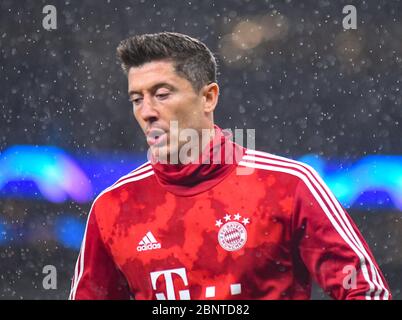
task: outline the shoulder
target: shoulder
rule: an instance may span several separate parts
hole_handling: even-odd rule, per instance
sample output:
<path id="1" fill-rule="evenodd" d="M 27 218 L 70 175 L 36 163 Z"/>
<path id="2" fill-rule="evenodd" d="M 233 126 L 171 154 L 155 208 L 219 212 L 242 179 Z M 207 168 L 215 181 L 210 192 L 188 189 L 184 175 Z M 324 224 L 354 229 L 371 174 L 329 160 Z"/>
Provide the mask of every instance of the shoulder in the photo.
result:
<path id="1" fill-rule="evenodd" d="M 123 190 L 126 186 L 145 181 L 155 174 L 149 160 L 129 173 L 121 177 L 113 184 L 101 192 L 96 198 L 93 202 L 93 207 L 98 201 L 99 203 L 102 199 L 106 199 L 112 192 L 118 192 Z"/>
<path id="2" fill-rule="evenodd" d="M 257 174 L 264 172 L 290 178 L 294 178 L 299 181 L 302 180 L 305 182 L 309 180 L 317 180 L 322 181 L 315 169 L 305 163 L 288 158 L 279 156 L 265 152 L 250 149 L 246 149 L 245 154 L 239 164 L 241 166 L 254 169 Z"/>

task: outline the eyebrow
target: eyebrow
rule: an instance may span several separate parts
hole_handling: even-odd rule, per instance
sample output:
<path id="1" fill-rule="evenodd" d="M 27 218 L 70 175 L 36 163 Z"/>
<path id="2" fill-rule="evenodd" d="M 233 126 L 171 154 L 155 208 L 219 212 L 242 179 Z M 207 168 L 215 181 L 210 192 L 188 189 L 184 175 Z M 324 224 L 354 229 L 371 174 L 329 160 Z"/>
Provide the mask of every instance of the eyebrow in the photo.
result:
<path id="1" fill-rule="evenodd" d="M 174 91 L 176 88 L 172 85 L 168 83 L 164 82 L 160 82 L 152 86 L 149 90 L 150 92 L 154 92 L 160 88 L 163 87 L 165 87 L 172 91 Z M 128 93 L 129 97 L 130 97 L 135 94 L 141 94 L 141 92 L 133 90 L 130 90 Z"/>

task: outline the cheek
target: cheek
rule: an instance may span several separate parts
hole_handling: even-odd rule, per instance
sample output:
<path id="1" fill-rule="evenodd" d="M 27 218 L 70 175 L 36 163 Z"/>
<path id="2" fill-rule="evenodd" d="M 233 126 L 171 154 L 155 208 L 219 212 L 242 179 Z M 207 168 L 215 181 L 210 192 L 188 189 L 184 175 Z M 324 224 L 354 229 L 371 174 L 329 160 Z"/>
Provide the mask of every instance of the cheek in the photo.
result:
<path id="1" fill-rule="evenodd" d="M 135 108 L 132 108 L 133 115 L 137 122 L 140 122 L 140 120 L 139 116 L 138 111 L 136 113 Z"/>
<path id="2" fill-rule="evenodd" d="M 192 126 L 200 121 L 202 116 L 202 106 L 199 100 L 197 99 L 188 99 L 186 104 L 181 105 L 179 109 L 178 107 L 177 117 L 179 118 L 189 126 Z"/>
<path id="3" fill-rule="evenodd" d="M 187 111 L 184 115 L 183 122 L 185 122 L 187 126 L 187 127 L 197 129 L 199 126 L 200 122 L 202 122 L 203 115 L 200 111 L 198 107 L 198 106 L 193 105 L 192 107 L 191 105 L 191 110 Z"/>
<path id="4" fill-rule="evenodd" d="M 185 97 L 181 96 L 164 104 L 159 111 L 159 117 L 169 123 L 171 121 L 177 121 L 179 128 L 192 128 L 197 125 L 200 120 L 202 115 L 200 102 L 192 97 Z"/>

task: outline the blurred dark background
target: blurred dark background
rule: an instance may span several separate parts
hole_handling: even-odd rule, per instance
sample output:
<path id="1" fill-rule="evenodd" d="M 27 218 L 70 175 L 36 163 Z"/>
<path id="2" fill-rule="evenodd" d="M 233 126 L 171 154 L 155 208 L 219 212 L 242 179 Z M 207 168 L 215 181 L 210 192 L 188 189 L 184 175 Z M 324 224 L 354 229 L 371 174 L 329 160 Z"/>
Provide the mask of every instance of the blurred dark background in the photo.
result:
<path id="1" fill-rule="evenodd" d="M 126 79 L 115 58 L 115 48 L 122 39 L 135 34 L 171 31 L 186 33 L 205 42 L 215 54 L 218 62 L 221 97 L 215 116 L 216 123 L 223 128 L 252 128 L 256 130 L 256 149 L 292 158 L 314 153 L 327 160 L 335 158 L 353 162 L 369 155 L 402 155 L 402 94 L 400 89 L 402 78 L 402 1 L 267 1 L 226 0 L 222 1 L 23 1 L 1 0 L 0 7 L 0 151 L 3 155 L 15 145 L 55 146 L 78 159 L 108 154 L 119 157 L 122 153 L 132 170 L 147 150 L 144 138 L 132 115 L 131 105 L 128 101 Z M 88 201 L 77 202 L 72 199 L 53 202 L 44 198 L 26 197 L 17 190 L 19 185 L 4 185 L 0 200 L 0 288 L 0 299 L 67 299 L 78 251 L 77 240 L 64 242 L 53 235 L 61 218 L 69 216 L 72 220 L 59 233 L 79 232 L 79 227 L 74 229 L 74 220 L 84 223 L 96 190 Z M 402 299 L 401 211 L 393 205 L 387 207 L 351 206 L 348 210 L 369 244 L 389 283 L 395 299 Z M 57 8 L 57 30 L 47 31 L 42 27 L 43 7 L 49 3 Z M 45 290 L 42 285 L 44 265 L 57 266 L 58 285 L 56 290 Z M 342 8 L 350 4 L 357 8 L 357 30 L 344 30 Z M 101 173 L 93 173 L 88 179 L 111 180 L 108 176 L 119 170 L 107 168 Z M 326 299 L 326 295 L 316 288 L 312 298 Z M 0 163 L 0 178 L 8 168 Z"/>

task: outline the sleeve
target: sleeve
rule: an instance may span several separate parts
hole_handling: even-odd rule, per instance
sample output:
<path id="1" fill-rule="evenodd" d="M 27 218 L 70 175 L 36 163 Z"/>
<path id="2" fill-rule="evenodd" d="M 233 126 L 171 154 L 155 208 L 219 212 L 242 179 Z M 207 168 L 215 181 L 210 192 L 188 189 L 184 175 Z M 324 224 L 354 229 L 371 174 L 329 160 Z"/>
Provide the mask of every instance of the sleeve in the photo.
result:
<path id="1" fill-rule="evenodd" d="M 389 288 L 367 244 L 359 231 L 347 213 L 315 171 L 309 167 L 309 174 L 301 175 L 296 190 L 294 206 L 293 227 L 294 235 L 297 235 L 296 250 L 302 262 L 316 282 L 334 299 L 346 299 L 387 300 L 392 298 Z"/>
<path id="2" fill-rule="evenodd" d="M 130 292 L 128 288 L 127 281 L 123 275 L 118 269 L 104 244 L 101 237 L 95 215 L 95 209 L 92 208 L 88 218 L 87 224 L 79 256 L 76 265 L 69 298 L 71 300 L 126 300 L 130 299 Z"/>

